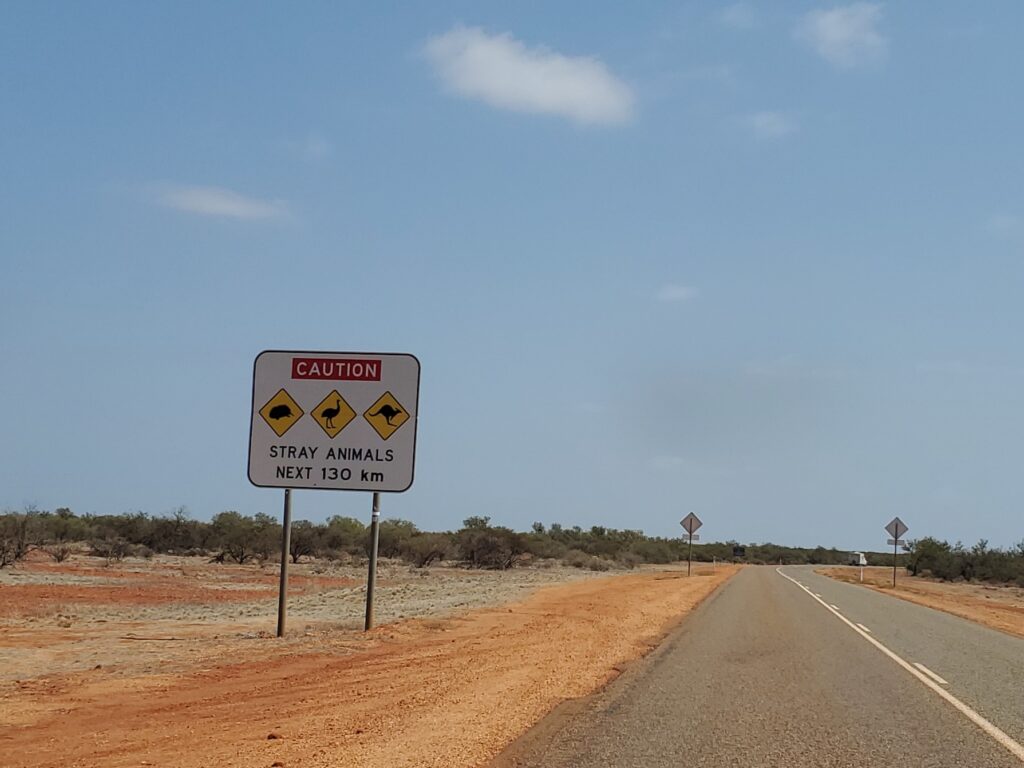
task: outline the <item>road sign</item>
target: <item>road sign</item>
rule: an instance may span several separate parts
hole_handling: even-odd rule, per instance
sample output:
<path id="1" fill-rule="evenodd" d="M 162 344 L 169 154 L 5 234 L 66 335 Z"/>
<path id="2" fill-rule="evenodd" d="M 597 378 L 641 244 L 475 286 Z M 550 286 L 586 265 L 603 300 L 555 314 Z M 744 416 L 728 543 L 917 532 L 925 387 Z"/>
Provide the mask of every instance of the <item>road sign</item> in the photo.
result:
<path id="1" fill-rule="evenodd" d="M 897 580 L 897 547 L 905 542 L 900 538 L 910 529 L 899 517 L 895 517 L 889 524 L 885 526 L 885 530 L 892 536 L 886 542 L 893 546 L 893 576 L 892 580 L 894 589 L 896 588 Z"/>
<path id="2" fill-rule="evenodd" d="M 390 392 L 385 392 L 374 404 L 369 407 L 363 415 L 366 420 L 383 440 L 388 440 L 409 418 L 408 412 Z"/>
<path id="3" fill-rule="evenodd" d="M 909 529 L 899 517 L 895 517 L 885 528 L 892 538 L 897 539 L 901 538 Z"/>
<path id="4" fill-rule="evenodd" d="M 693 534 L 702 526 L 702 522 L 694 513 L 690 513 L 680 521 L 681 525 L 688 534 Z"/>
<path id="5" fill-rule="evenodd" d="M 689 541 L 687 561 L 688 561 L 687 572 L 688 577 L 691 573 L 692 561 L 692 543 L 700 538 L 694 533 L 702 526 L 702 522 L 694 513 L 690 513 L 679 522 L 687 533 Z"/>
<path id="6" fill-rule="evenodd" d="M 897 545 L 902 546 L 906 544 L 906 541 L 903 539 L 896 539 L 890 538 L 886 541 L 888 545 Z"/>
<path id="7" fill-rule="evenodd" d="M 279 351 L 264 351 L 256 357 L 254 367 L 248 475 L 252 484 L 263 487 L 403 492 L 413 483 L 420 365 L 414 355 L 398 354 Z"/>
<path id="8" fill-rule="evenodd" d="M 328 437 L 333 439 L 356 417 L 356 413 L 336 389 L 332 389 L 330 393 L 317 405 L 310 412 L 311 417 L 318 423 Z"/>
<path id="9" fill-rule="evenodd" d="M 303 411 L 285 389 L 282 388 L 264 404 L 259 413 L 266 423 L 279 437 L 283 436 L 298 420 L 304 413 Z"/>

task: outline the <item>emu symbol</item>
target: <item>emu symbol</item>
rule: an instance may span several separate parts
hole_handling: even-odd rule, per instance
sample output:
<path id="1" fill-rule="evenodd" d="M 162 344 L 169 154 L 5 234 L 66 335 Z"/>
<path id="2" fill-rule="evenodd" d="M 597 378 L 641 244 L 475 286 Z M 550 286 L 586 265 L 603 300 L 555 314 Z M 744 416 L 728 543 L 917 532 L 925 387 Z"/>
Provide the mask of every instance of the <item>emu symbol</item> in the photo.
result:
<path id="1" fill-rule="evenodd" d="M 392 423 L 392 419 L 404 412 L 400 409 L 397 409 L 386 403 L 379 407 L 377 412 L 369 414 L 372 417 L 383 416 L 389 426 L 396 426 Z"/>
<path id="2" fill-rule="evenodd" d="M 340 399 L 337 399 L 335 407 L 330 407 L 324 408 L 319 415 L 326 420 L 326 425 L 328 429 L 334 429 L 333 419 L 341 412 Z"/>

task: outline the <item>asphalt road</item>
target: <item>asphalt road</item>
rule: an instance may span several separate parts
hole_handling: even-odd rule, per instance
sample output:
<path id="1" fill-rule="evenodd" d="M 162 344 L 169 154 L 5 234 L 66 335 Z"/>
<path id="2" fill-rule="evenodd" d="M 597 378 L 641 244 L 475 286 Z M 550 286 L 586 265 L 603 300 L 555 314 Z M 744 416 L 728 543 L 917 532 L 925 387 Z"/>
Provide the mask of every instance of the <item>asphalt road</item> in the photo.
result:
<path id="1" fill-rule="evenodd" d="M 600 694 L 560 708 L 495 760 L 494 767 L 655 768 L 662 766 L 787 766 L 1022 767 L 1024 757 L 1024 642 L 946 614 L 814 574 L 811 568 L 750 567 L 741 572 L 686 619 L 655 653 L 631 668 Z"/>

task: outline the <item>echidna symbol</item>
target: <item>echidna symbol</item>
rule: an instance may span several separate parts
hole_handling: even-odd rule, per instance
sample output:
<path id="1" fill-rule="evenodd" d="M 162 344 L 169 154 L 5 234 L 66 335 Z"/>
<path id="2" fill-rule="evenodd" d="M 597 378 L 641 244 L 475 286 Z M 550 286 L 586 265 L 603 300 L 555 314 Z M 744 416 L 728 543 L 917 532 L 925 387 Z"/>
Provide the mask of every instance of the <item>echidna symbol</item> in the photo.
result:
<path id="1" fill-rule="evenodd" d="M 392 423 L 392 419 L 404 412 L 400 409 L 397 409 L 386 403 L 379 407 L 377 412 L 369 414 L 372 417 L 383 416 L 389 426 L 396 426 Z"/>
<path id="2" fill-rule="evenodd" d="M 293 416 L 293 414 L 288 404 L 278 404 L 271 408 L 268 415 L 270 419 L 277 420 L 284 418 L 289 418 Z"/>

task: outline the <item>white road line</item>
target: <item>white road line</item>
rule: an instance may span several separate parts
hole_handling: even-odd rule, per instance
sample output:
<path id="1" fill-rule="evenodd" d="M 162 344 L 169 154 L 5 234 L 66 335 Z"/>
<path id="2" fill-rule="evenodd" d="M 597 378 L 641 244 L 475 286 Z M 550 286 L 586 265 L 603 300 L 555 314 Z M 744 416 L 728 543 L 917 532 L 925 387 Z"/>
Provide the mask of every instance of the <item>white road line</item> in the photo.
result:
<path id="1" fill-rule="evenodd" d="M 937 682 L 942 685 L 948 685 L 948 681 L 932 671 L 924 665 L 918 662 L 914 662 L 913 665 Z"/>
<path id="2" fill-rule="evenodd" d="M 828 606 L 830 607 L 834 610 L 838 611 L 839 609 L 837 605 L 831 604 Z"/>
<path id="3" fill-rule="evenodd" d="M 871 630 L 867 627 L 861 623 L 857 623 L 856 626 L 866 632 L 871 633 Z"/>
<path id="4" fill-rule="evenodd" d="M 819 593 L 812 593 L 815 597 L 820 598 L 823 596 Z"/>
<path id="5" fill-rule="evenodd" d="M 921 671 L 854 624 L 819 598 L 814 598 L 818 602 L 854 631 L 870 643 L 952 706 L 1017 758 L 1024 764 L 1024 747 L 980 714 L 954 696 Z M 782 572 L 781 568 L 776 568 L 777 573 L 793 583 L 800 584 L 796 580 Z M 813 597 L 810 590 L 804 589 Z"/>

